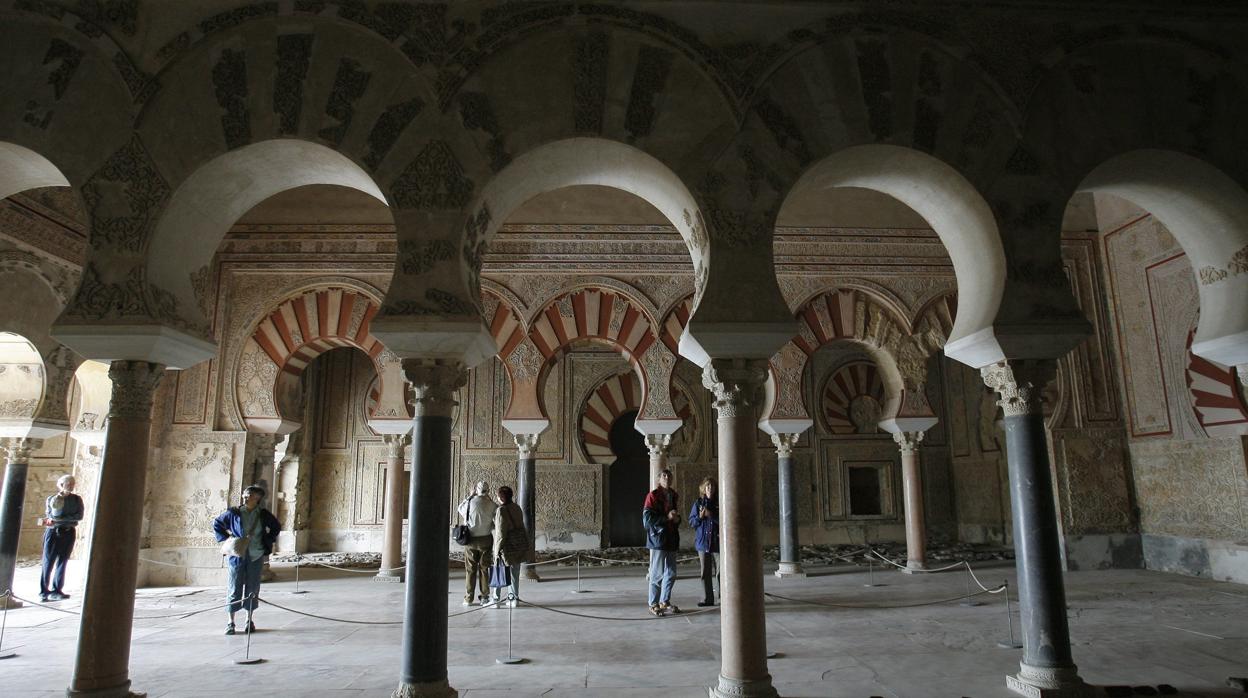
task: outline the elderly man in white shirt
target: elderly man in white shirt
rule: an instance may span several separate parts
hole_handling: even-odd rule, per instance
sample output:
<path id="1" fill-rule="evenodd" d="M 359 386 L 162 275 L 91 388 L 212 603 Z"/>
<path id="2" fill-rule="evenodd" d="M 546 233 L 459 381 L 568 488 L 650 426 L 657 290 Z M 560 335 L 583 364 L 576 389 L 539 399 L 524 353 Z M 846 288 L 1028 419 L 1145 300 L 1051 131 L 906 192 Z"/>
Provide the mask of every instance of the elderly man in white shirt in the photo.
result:
<path id="1" fill-rule="evenodd" d="M 477 603 L 486 603 L 488 599 L 488 575 L 491 564 L 492 534 L 493 518 L 498 505 L 488 496 L 489 486 L 486 481 L 478 481 L 473 492 L 458 505 L 457 512 L 469 529 L 471 539 L 464 547 L 465 591 L 463 606 L 471 606 Z"/>

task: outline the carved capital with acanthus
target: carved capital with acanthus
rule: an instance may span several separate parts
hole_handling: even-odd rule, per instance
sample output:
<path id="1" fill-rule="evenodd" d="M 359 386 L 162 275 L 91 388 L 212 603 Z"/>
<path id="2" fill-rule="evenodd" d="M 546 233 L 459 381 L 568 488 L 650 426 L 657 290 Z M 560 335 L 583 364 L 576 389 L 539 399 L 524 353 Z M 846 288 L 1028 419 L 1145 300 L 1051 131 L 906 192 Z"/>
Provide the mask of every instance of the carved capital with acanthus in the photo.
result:
<path id="1" fill-rule="evenodd" d="M 665 455 L 671 443 L 672 434 L 654 433 L 656 434 L 645 434 L 644 438 L 650 457 L 656 457 Z"/>
<path id="2" fill-rule="evenodd" d="M 7 463 L 12 464 L 20 464 L 29 463 L 31 453 L 42 446 L 43 440 L 31 438 L 6 438 L 0 440 L 0 451 L 7 453 Z"/>
<path id="3" fill-rule="evenodd" d="M 383 440 L 387 448 L 387 458 L 392 459 L 401 459 L 403 455 L 403 450 L 407 442 L 408 435 L 403 432 L 398 434 L 383 434 Z"/>
<path id="4" fill-rule="evenodd" d="M 920 431 L 901 431 L 893 433 L 893 439 L 899 446 L 902 455 L 912 455 L 918 453 L 920 445 L 926 432 Z"/>
<path id="5" fill-rule="evenodd" d="M 117 360 L 111 363 L 108 374 L 112 384 L 111 398 L 109 405 L 109 420 L 132 419 L 150 420 L 155 390 L 164 374 L 165 366 L 161 364 L 142 361 Z"/>
<path id="6" fill-rule="evenodd" d="M 518 433 L 513 435 L 513 440 L 517 447 L 519 459 L 524 460 L 534 458 L 540 441 L 540 434 L 536 433 Z"/>
<path id="7" fill-rule="evenodd" d="M 1023 360 L 1007 359 L 982 368 L 981 374 L 986 385 L 997 393 L 1000 399 L 997 404 L 1002 407 L 1005 417 L 1042 414 L 1042 393 L 1045 386 L 1056 376 L 1056 361 L 1051 359 L 1039 360 Z"/>
<path id="8" fill-rule="evenodd" d="M 800 433 L 776 433 L 771 435 L 771 441 L 775 445 L 778 458 L 791 458 L 793 454 L 793 449 L 800 437 Z"/>
<path id="9" fill-rule="evenodd" d="M 402 369 L 406 380 L 413 386 L 413 417 L 438 416 L 450 417 L 457 403 L 454 398 L 455 391 L 467 383 L 467 370 L 461 361 L 435 359 L 402 359 Z"/>
<path id="10" fill-rule="evenodd" d="M 712 359 L 703 369 L 703 385 L 715 395 L 713 404 L 720 418 L 733 418 L 741 416 L 753 417 L 763 401 L 763 393 L 762 388 L 767 378 L 767 359 Z"/>

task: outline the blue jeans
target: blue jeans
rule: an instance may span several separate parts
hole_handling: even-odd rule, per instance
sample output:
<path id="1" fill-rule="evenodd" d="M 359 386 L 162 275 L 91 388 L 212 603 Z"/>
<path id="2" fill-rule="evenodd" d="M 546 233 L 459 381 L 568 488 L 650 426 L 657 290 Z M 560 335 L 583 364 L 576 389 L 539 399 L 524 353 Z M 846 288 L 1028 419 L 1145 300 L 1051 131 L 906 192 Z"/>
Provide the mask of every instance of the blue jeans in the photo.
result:
<path id="1" fill-rule="evenodd" d="M 671 551 L 650 549 L 649 584 L 649 593 L 648 597 L 649 605 L 653 606 L 663 603 L 670 603 L 672 591 L 677 574 L 677 557 L 678 551 Z"/>
<path id="2" fill-rule="evenodd" d="M 240 610 L 254 611 L 258 606 L 258 596 L 261 580 L 261 574 L 263 567 L 262 559 L 252 559 L 246 555 L 242 557 L 228 557 L 227 601 L 229 602 L 228 611 L 231 617 Z"/>

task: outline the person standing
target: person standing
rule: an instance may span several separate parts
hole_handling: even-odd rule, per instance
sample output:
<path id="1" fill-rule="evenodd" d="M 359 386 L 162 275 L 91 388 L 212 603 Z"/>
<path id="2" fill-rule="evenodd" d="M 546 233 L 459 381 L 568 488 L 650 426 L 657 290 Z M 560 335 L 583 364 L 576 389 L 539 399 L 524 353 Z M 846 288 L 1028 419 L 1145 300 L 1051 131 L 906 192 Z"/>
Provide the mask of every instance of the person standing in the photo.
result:
<path id="1" fill-rule="evenodd" d="M 520 566 L 527 556 L 529 543 L 527 532 L 524 525 L 523 510 L 515 503 L 513 489 L 507 486 L 500 486 L 497 490 L 499 504 L 494 515 L 493 540 L 493 555 L 495 561 L 501 560 L 510 569 L 510 593 L 514 597 L 506 606 L 515 607 L 518 596 Z M 503 607 L 502 588 L 497 588 L 494 593 L 494 601 L 497 607 Z"/>
<path id="2" fill-rule="evenodd" d="M 457 512 L 469 529 L 470 541 L 464 546 L 465 592 L 463 606 L 470 606 L 479 600 L 483 604 L 488 600 L 488 574 L 491 561 L 492 536 L 495 513 L 498 507 L 488 495 L 489 487 L 487 481 L 478 481 L 472 494 L 471 494 L 458 505 Z"/>
<path id="3" fill-rule="evenodd" d="M 671 603 L 671 594 L 677 574 L 676 564 L 679 541 L 679 528 L 680 519 L 678 494 L 671 486 L 672 472 L 664 468 L 660 473 L 657 487 L 647 494 L 643 508 L 643 523 L 647 532 L 647 547 L 650 552 L 648 605 L 650 613 L 656 616 L 681 612 L 679 608 Z"/>
<path id="4" fill-rule="evenodd" d="M 230 542 L 222 552 L 228 557 L 227 595 L 229 620 L 225 632 L 226 636 L 235 634 L 235 614 L 243 608 L 253 614 L 257 606 L 263 564 L 270 554 L 281 529 L 280 523 L 272 513 L 259 505 L 267 492 L 257 484 L 243 489 L 243 502 L 241 506 L 228 508 L 213 521 L 213 530 L 216 540 L 221 543 Z M 255 632 L 255 626 L 249 615 L 246 632 Z"/>
<path id="5" fill-rule="evenodd" d="M 704 590 L 704 600 L 698 603 L 699 607 L 715 606 L 715 589 L 718 585 L 719 523 L 719 513 L 715 478 L 705 477 L 699 488 L 700 497 L 693 503 L 689 515 L 689 523 L 695 532 L 695 547 L 698 553 L 700 565 L 700 575 Z"/>
<path id="6" fill-rule="evenodd" d="M 58 492 L 48 497 L 45 504 L 45 517 L 40 521 L 45 527 L 39 597 L 41 601 L 57 601 L 71 598 L 63 590 L 67 563 L 71 555 L 76 539 L 76 527 L 83 517 L 85 509 L 82 499 L 73 492 L 77 482 L 72 475 L 66 474 L 57 479 Z"/>

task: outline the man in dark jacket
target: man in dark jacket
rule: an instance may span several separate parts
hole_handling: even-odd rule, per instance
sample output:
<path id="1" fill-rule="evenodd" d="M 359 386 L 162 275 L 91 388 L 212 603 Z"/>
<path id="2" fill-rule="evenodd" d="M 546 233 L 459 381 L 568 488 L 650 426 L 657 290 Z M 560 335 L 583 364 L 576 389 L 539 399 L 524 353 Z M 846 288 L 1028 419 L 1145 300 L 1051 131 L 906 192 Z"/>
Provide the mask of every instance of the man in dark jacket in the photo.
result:
<path id="1" fill-rule="evenodd" d="M 677 553 L 679 546 L 679 530 L 680 518 L 678 493 L 670 487 L 672 476 L 670 469 L 663 469 L 659 476 L 658 487 L 647 494 L 643 510 L 643 523 L 647 531 L 647 547 L 650 553 L 648 605 L 652 615 L 661 616 L 668 612 L 680 613 L 680 609 L 671 603 L 671 594 L 677 574 Z"/>
<path id="2" fill-rule="evenodd" d="M 246 632 L 254 632 L 255 627 L 250 617 L 258 605 L 258 597 L 264 560 L 270 555 L 281 528 L 279 521 L 266 509 L 259 506 L 266 493 L 259 485 L 251 485 L 244 489 L 242 506 L 229 508 L 214 520 L 213 529 L 216 540 L 220 543 L 232 538 L 246 539 L 245 549 L 238 555 L 228 554 L 228 572 L 227 595 L 229 619 L 225 634 L 235 635 L 235 615 L 241 608 L 250 612 Z"/>

